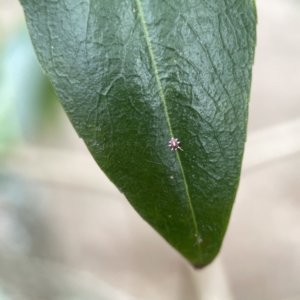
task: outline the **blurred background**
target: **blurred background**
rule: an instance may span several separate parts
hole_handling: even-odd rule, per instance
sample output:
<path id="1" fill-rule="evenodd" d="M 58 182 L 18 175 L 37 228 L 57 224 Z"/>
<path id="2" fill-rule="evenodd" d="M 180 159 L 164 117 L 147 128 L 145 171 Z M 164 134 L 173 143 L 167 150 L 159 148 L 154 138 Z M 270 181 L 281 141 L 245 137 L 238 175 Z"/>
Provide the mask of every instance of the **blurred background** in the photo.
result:
<path id="1" fill-rule="evenodd" d="M 300 0 L 257 0 L 258 20 L 258 32 L 251 96 L 248 135 L 240 185 L 227 234 L 220 254 L 214 263 L 200 271 L 196 271 L 149 226 L 142 220 L 124 198 L 97 167 L 82 141 L 75 133 L 61 107 L 47 78 L 43 73 L 36 59 L 25 24 L 23 12 L 18 0 L 0 0 L 0 300 L 81 300 L 107 299 L 118 300 L 129 299 L 162 300 L 300 300 L 300 22 Z"/>

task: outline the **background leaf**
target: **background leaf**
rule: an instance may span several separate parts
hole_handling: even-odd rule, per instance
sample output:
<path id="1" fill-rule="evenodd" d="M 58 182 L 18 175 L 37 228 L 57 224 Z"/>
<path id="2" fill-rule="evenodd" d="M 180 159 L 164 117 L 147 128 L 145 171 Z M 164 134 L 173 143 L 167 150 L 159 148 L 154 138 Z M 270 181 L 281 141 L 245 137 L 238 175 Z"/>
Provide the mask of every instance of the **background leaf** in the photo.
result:
<path id="1" fill-rule="evenodd" d="M 21 141 L 32 142 L 41 141 L 46 132 L 47 139 L 49 139 L 49 129 L 58 129 L 59 119 L 57 115 L 58 109 L 55 93 L 48 77 L 43 73 L 35 55 L 25 24 L 14 31 L 9 38 L 4 38 L 0 43 L 0 142 L 0 163 L 11 151 L 12 147 Z"/>
<path id="2" fill-rule="evenodd" d="M 70 0 L 60 1 L 38 0 L 21 0 L 34 46 L 40 62 L 51 78 L 58 95 L 76 130 L 83 139 L 99 165 L 140 214 L 146 220 L 171 244 L 196 266 L 204 266 L 213 260 L 220 248 L 226 229 L 237 188 L 246 133 L 247 113 L 255 40 L 256 19 L 254 2 L 250 0 L 237 1 L 177 0 L 134 0 L 122 1 Z M 167 144 L 171 137 L 179 138 L 183 151 L 171 152 Z"/>

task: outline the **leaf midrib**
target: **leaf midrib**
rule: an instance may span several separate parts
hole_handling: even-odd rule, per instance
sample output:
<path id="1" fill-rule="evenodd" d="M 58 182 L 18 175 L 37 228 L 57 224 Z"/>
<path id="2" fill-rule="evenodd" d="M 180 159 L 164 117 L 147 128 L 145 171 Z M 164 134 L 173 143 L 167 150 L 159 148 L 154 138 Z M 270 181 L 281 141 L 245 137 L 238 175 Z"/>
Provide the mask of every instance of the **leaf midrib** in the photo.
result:
<path id="1" fill-rule="evenodd" d="M 159 75 L 154 53 L 145 19 L 142 5 L 140 0 L 136 0 L 136 2 L 140 16 L 141 23 L 143 28 L 150 56 L 154 71 L 156 80 L 158 85 L 159 91 L 163 104 L 165 114 L 167 122 L 171 137 L 174 137 L 167 106 L 166 100 Z M 192 217 L 195 229 L 195 235 L 196 239 L 201 238 L 199 234 L 196 217 L 190 195 L 188 185 L 186 179 L 184 170 L 181 161 L 180 156 L 178 151 L 176 151 L 176 155 L 179 165 L 185 188 L 187 198 L 191 212 Z"/>

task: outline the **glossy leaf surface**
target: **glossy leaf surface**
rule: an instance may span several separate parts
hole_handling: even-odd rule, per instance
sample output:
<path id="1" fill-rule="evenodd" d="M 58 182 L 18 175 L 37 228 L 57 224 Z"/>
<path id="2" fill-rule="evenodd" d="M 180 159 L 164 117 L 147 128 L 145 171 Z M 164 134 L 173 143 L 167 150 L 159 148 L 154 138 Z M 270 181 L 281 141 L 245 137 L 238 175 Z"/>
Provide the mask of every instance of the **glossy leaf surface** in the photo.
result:
<path id="1" fill-rule="evenodd" d="M 256 14 L 253 0 L 215 0 L 21 0 L 34 46 L 40 62 L 49 76 L 66 111 L 77 132 L 83 139 L 98 164 L 144 219 L 148 222 L 171 244 L 194 265 L 200 267 L 210 263 L 219 251 L 225 233 L 238 184 L 246 132 L 248 104 L 255 43 Z M 183 151 L 171 151 L 168 144 L 171 137 L 178 138 Z"/>

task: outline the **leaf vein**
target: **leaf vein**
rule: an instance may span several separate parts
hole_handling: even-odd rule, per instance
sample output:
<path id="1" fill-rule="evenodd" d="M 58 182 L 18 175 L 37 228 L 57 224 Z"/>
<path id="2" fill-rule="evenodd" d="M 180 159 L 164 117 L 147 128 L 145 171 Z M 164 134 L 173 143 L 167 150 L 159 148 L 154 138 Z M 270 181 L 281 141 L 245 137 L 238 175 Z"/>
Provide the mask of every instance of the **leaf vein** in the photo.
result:
<path id="1" fill-rule="evenodd" d="M 174 137 L 169 115 L 165 96 L 163 90 L 155 58 L 153 49 L 148 30 L 144 15 L 143 9 L 142 5 L 141 0 L 136 0 L 137 5 L 140 16 L 141 21 L 145 36 L 149 52 L 155 75 L 159 90 L 159 93 L 161 97 L 168 126 L 171 136 Z M 200 237 L 196 218 L 192 202 L 189 191 L 188 185 L 186 179 L 185 174 L 180 157 L 178 150 L 176 154 L 182 176 L 189 205 L 195 229 L 195 236 L 197 240 Z"/>

